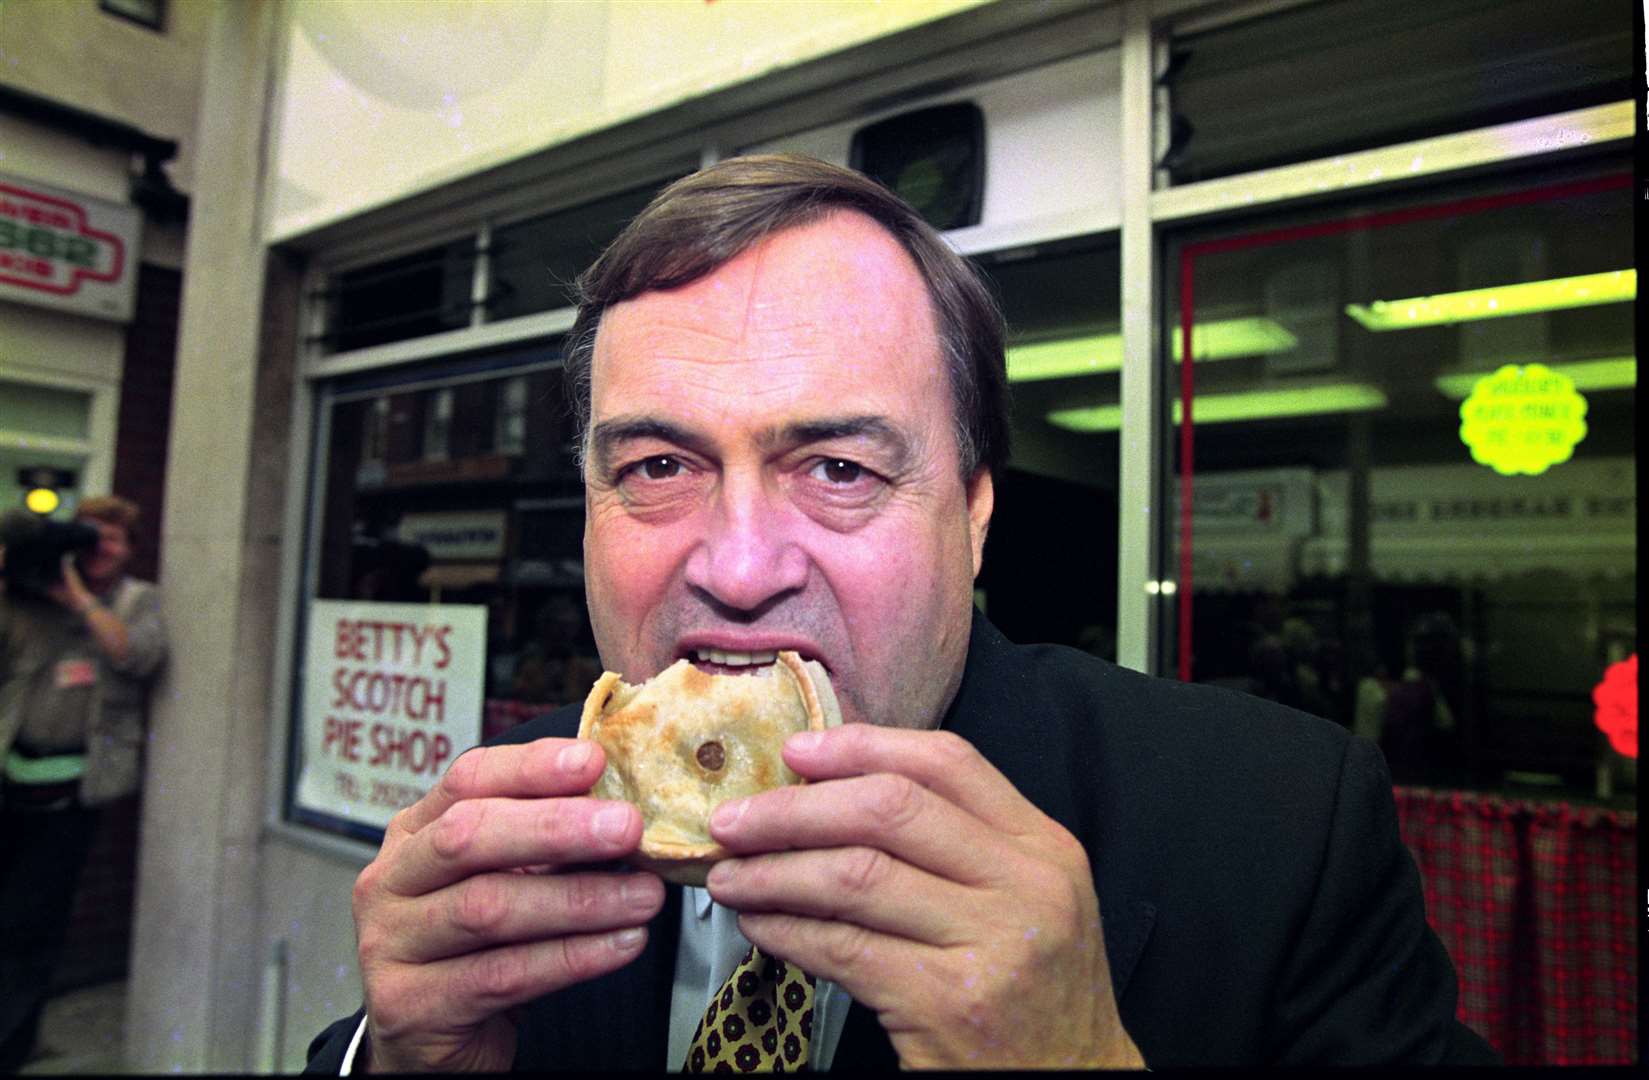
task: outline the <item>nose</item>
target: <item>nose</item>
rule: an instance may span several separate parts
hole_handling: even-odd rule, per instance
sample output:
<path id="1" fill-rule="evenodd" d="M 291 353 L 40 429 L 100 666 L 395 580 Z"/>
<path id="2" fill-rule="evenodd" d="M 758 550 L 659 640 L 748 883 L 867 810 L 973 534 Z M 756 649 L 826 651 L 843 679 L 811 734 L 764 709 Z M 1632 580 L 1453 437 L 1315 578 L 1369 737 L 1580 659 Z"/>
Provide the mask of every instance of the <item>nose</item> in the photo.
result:
<path id="1" fill-rule="evenodd" d="M 688 559 L 685 570 L 687 583 L 726 607 L 757 615 L 776 601 L 803 588 L 808 576 L 808 557 L 790 534 L 791 524 L 781 500 L 756 477 L 741 476 L 725 473 L 709 515 L 705 534 Z"/>

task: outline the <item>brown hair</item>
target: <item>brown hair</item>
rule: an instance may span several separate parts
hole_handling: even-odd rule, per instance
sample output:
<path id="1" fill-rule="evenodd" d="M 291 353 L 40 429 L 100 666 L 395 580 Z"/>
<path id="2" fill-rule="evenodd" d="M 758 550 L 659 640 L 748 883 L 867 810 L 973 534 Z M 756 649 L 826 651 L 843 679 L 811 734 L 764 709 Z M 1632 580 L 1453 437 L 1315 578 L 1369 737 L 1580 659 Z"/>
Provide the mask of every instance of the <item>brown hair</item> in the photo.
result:
<path id="1" fill-rule="evenodd" d="M 141 510 L 135 502 L 120 496 L 109 495 L 91 497 L 80 501 L 76 508 L 76 518 L 90 519 L 120 527 L 125 531 L 128 543 L 135 546 L 138 526 L 141 519 Z"/>
<path id="2" fill-rule="evenodd" d="M 928 288 L 952 391 L 954 424 L 964 477 L 982 466 L 998 472 L 1008 460 L 1008 401 L 1002 317 L 996 301 L 978 273 L 908 204 L 863 174 L 800 155 L 761 155 L 729 159 L 676 181 L 661 191 L 577 280 L 578 314 L 566 342 L 565 373 L 582 455 L 591 415 L 590 375 L 596 334 L 604 309 L 648 291 L 680 287 L 709 274 L 773 232 L 815 222 L 835 210 L 848 209 L 864 213 L 886 229 L 909 252 Z"/>

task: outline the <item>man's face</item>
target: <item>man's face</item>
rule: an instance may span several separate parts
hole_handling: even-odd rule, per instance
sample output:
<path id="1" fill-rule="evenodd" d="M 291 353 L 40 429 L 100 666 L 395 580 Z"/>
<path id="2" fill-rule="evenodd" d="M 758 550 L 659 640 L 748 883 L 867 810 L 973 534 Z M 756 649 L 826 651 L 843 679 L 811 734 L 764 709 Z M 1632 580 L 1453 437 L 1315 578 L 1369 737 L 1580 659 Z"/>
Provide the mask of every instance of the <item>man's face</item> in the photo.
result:
<path id="1" fill-rule="evenodd" d="M 987 469 L 964 483 L 952 421 L 953 406 L 925 283 L 899 243 L 867 217 L 847 211 L 772 236 L 704 278 L 676 290 L 646 293 L 606 310 L 595 342 L 586 488 L 585 570 L 590 617 L 603 664 L 636 683 L 684 657 L 720 673 L 789 647 L 827 667 L 847 721 L 907 727 L 934 726 L 959 684 L 969 634 L 973 577 L 978 571 L 993 495 Z"/>
<path id="2" fill-rule="evenodd" d="M 113 580 L 123 572 L 131 558 L 132 552 L 128 535 L 123 526 L 86 518 L 81 522 L 97 529 L 100 538 L 97 546 L 84 554 L 79 561 L 81 574 L 89 582 L 107 583 Z"/>

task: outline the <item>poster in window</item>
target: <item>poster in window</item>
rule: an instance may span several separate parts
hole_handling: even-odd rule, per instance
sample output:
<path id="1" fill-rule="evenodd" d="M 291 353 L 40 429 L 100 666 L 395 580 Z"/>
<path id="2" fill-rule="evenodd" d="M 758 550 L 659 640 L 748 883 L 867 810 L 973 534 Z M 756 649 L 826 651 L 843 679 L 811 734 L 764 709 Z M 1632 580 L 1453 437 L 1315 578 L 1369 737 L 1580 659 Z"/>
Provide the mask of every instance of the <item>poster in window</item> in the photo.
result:
<path id="1" fill-rule="evenodd" d="M 300 808 L 383 829 L 396 811 L 417 801 L 433 787 L 457 755 L 480 742 L 486 646 L 486 606 L 315 600 L 310 605 L 301 707 L 303 758 L 295 799 Z"/>

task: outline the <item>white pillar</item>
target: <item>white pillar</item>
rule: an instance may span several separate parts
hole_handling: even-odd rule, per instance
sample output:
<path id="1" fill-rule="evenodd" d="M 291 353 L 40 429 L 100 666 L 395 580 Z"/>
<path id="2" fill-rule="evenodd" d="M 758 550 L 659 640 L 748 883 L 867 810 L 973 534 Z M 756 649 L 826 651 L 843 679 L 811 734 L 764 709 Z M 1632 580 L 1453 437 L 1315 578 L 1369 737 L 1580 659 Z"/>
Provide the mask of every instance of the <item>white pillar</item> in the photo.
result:
<path id="1" fill-rule="evenodd" d="M 127 1019 L 127 1059 L 136 1072 L 242 1071 L 252 1065 L 262 951 L 257 947 L 259 834 L 264 803 L 275 555 L 280 535 L 268 526 L 270 503 L 278 520 L 284 466 L 286 382 L 274 389 L 265 351 L 283 368 L 264 321 L 267 258 L 259 220 L 270 80 L 281 8 L 277 0 L 219 4 L 209 37 L 200 100 L 190 230 L 185 263 L 160 573 L 170 640 L 170 662 L 153 695 Z"/>

